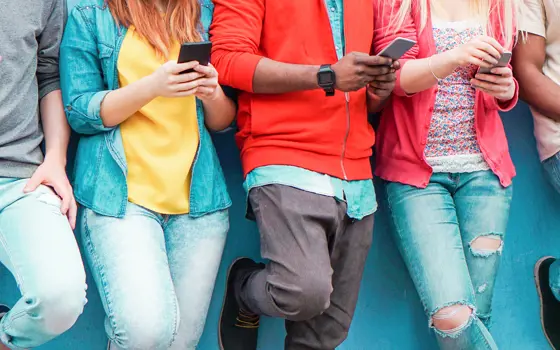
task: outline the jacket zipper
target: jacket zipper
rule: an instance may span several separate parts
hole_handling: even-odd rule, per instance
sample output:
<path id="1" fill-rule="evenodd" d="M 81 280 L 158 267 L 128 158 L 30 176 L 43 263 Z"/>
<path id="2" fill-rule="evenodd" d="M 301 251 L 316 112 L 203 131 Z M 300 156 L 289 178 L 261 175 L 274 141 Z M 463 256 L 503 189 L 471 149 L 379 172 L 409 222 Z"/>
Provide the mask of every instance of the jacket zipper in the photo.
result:
<path id="1" fill-rule="evenodd" d="M 347 144 L 350 128 L 350 108 L 349 104 L 350 100 L 350 95 L 349 91 L 344 93 L 345 97 L 346 120 L 346 129 L 342 147 L 342 150 L 340 162 L 344 180 L 348 180 L 347 174 L 344 165 L 344 160 L 346 152 Z M 344 27 L 343 30 L 343 36 L 346 44 L 346 37 Z M 343 52 L 344 56 L 346 55 L 346 46 L 345 44 Z"/>

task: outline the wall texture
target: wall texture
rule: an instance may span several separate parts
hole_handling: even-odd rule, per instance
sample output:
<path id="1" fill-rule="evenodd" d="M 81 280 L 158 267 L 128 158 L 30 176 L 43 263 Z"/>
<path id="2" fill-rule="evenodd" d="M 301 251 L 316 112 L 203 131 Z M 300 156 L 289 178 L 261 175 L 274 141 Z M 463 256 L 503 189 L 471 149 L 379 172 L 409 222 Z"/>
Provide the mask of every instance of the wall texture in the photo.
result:
<path id="1" fill-rule="evenodd" d="M 560 198 L 545 180 L 537 157 L 530 114 L 526 106 L 520 105 L 513 111 L 503 116 L 511 150 L 518 174 L 514 182 L 514 198 L 503 258 L 494 303 L 494 324 L 492 330 L 501 349 L 516 350 L 542 350 L 549 349 L 541 330 L 537 296 L 533 280 L 533 264 L 543 254 L 560 255 Z M 383 210 L 377 214 L 374 243 L 369 257 L 356 314 L 349 338 L 340 349 L 353 350 L 420 350 L 437 349 L 416 293 L 402 261 L 391 239 Z M 258 235 L 254 224 L 244 219 L 245 196 L 242 186 L 242 176 L 236 148 L 233 144 L 233 133 L 215 135 L 215 140 L 226 175 L 230 192 L 234 202 L 231 212 L 231 228 L 206 327 L 199 349 L 206 350 L 217 349 L 217 322 L 223 295 L 226 269 L 232 259 L 238 256 L 250 256 L 258 259 Z M 71 331 L 40 349 L 49 350 L 69 349 L 98 350 L 104 349 L 106 340 L 103 329 L 103 310 L 91 278 L 88 274 L 89 291 L 88 296 L 89 302 L 83 315 Z M 259 349 L 272 350 L 282 350 L 284 332 L 281 320 L 263 319 Z M 19 297 L 19 293 L 11 276 L 4 268 L 0 268 L 0 303 L 14 303 Z M 69 6 L 74 4 L 75 0 L 69 0 Z"/>

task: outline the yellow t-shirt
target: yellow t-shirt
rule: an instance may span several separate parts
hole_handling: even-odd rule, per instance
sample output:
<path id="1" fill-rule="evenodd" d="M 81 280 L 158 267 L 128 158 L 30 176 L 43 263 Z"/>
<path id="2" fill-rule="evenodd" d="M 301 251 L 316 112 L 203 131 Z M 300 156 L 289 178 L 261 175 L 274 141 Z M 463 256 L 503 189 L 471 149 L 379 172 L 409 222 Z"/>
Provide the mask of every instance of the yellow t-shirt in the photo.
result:
<path id="1" fill-rule="evenodd" d="M 158 97 L 150 102 L 120 125 L 128 168 L 127 181 L 129 201 L 161 214 L 184 214 L 189 212 L 189 199 L 192 167 L 199 143 L 199 138 L 195 96 L 179 98 L 170 98 Z M 123 41 L 117 64 L 120 86 L 123 87 L 151 74 L 165 62 L 145 40 L 130 27 Z M 175 43 L 170 51 L 170 57 L 178 57 L 180 47 L 179 43 Z"/>

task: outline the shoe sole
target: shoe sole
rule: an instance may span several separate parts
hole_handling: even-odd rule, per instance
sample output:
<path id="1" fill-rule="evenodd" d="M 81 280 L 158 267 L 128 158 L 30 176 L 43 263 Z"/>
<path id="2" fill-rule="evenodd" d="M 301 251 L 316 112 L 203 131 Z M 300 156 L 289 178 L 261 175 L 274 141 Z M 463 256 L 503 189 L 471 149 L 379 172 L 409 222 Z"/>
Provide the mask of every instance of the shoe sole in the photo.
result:
<path id="1" fill-rule="evenodd" d="M 247 258 L 245 257 L 239 257 L 232 262 L 228 268 L 227 274 L 226 277 L 226 286 L 221 309 L 218 328 L 218 338 L 220 350 L 225 350 L 223 345 L 222 338 L 221 328 L 222 322 L 221 322 L 223 315 L 226 300 L 227 296 L 227 292 L 230 275 L 233 267 L 238 261 Z"/>
<path id="2" fill-rule="evenodd" d="M 544 322 L 544 318 L 543 297 L 541 291 L 541 287 L 539 281 L 539 270 L 543 262 L 549 259 L 555 257 L 549 256 L 545 256 L 538 260 L 534 268 L 534 278 L 540 303 L 540 314 L 541 326 L 544 334 L 549 344 L 553 350 L 557 350 L 549 338 L 547 333 L 545 330 Z"/>

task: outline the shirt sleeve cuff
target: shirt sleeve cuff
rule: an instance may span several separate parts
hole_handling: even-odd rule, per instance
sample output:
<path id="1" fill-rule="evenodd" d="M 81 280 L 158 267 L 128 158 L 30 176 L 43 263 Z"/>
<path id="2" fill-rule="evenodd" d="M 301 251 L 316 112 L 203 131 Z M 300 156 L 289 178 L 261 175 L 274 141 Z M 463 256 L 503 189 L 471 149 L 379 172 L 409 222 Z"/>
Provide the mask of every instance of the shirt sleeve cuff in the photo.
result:
<path id="1" fill-rule="evenodd" d="M 94 116 L 95 121 L 100 123 L 99 124 L 99 125 L 103 125 L 102 119 L 100 114 L 101 104 L 106 96 L 110 91 L 106 90 L 105 91 L 101 91 L 94 94 L 91 98 L 88 105 L 88 110 L 87 115 L 92 116 Z"/>
<path id="2" fill-rule="evenodd" d="M 60 81 L 58 80 L 53 80 L 53 81 L 40 87 L 39 92 L 39 99 L 43 98 L 49 94 L 54 91 L 60 90 Z"/>
<path id="3" fill-rule="evenodd" d="M 253 92 L 253 80 L 255 71 L 258 64 L 263 57 L 261 56 L 249 53 L 243 53 L 237 56 L 232 60 L 229 66 L 236 68 L 231 70 L 230 77 L 230 81 L 228 85 L 232 86 L 243 91 Z"/>

